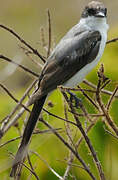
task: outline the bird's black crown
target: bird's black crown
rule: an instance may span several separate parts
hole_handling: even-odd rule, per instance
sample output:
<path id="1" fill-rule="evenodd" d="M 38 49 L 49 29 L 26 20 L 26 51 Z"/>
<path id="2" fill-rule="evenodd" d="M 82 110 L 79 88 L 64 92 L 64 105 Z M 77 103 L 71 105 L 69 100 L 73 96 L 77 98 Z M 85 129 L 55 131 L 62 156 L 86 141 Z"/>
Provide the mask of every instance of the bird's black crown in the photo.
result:
<path id="1" fill-rule="evenodd" d="M 90 2 L 88 5 L 87 5 L 82 13 L 82 18 L 85 18 L 89 16 L 102 17 L 106 17 L 107 15 L 107 8 L 105 8 L 104 4 L 101 2 L 95 1 Z M 103 15 L 98 14 L 101 12 Z"/>

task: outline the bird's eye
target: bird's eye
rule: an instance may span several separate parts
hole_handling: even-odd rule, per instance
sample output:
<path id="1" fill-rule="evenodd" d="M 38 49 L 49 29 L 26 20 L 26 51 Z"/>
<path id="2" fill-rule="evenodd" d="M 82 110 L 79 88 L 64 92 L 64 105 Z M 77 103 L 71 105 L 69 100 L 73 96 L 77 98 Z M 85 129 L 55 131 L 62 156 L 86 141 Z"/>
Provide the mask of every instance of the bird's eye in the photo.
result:
<path id="1" fill-rule="evenodd" d="M 91 8 L 92 9 L 88 9 L 88 14 L 90 15 L 94 15 L 96 13 L 95 9 Z"/>

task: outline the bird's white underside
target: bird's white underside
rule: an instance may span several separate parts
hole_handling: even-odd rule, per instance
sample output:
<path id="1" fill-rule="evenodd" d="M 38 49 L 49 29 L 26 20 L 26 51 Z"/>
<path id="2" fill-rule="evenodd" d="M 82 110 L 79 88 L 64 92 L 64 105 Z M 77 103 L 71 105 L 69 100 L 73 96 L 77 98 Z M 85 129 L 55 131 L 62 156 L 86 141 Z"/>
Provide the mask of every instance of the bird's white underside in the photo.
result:
<path id="1" fill-rule="evenodd" d="M 90 63 L 85 66 L 71 78 L 65 83 L 62 85 L 69 87 L 74 87 L 78 84 L 82 82 L 86 75 L 96 66 L 100 59 L 104 51 L 105 45 L 106 45 L 107 37 L 108 26 L 106 22 L 106 18 L 102 18 L 88 17 L 89 18 L 85 18 L 81 19 L 78 25 L 81 26 L 86 26 L 86 29 L 91 30 L 96 30 L 100 32 L 101 34 L 101 42 L 99 52 L 95 60 L 94 60 Z"/>

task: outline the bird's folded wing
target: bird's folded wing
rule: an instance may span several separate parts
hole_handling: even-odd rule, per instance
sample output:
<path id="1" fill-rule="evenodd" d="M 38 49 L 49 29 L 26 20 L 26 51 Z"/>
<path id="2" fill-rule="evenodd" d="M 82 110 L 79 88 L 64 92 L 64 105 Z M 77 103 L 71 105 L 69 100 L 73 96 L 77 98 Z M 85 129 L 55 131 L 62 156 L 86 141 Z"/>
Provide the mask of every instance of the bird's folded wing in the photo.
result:
<path id="1" fill-rule="evenodd" d="M 48 61 L 45 66 L 43 70 L 41 75 L 40 86 L 41 94 L 44 95 L 56 88 L 59 85 L 63 84 L 81 69 L 89 63 L 91 63 L 96 57 L 99 50 L 101 40 L 101 36 L 99 32 L 97 31 L 86 31 L 80 34 L 76 34 L 74 37 L 65 39 L 61 41 L 58 45 L 58 48 L 55 48 L 51 57 L 49 57 Z"/>

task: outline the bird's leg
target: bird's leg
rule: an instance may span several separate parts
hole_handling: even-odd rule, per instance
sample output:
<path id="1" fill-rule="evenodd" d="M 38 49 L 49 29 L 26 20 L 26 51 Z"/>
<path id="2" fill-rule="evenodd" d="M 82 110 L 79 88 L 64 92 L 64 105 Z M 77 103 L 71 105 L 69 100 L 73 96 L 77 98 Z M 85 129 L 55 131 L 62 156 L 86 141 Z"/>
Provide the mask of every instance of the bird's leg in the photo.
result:
<path id="1" fill-rule="evenodd" d="M 77 108 L 78 108 L 82 102 L 82 100 L 76 96 L 77 95 L 73 93 L 69 90 L 67 90 L 67 91 L 70 96 L 70 101 L 72 104 L 74 100 L 75 106 Z"/>

